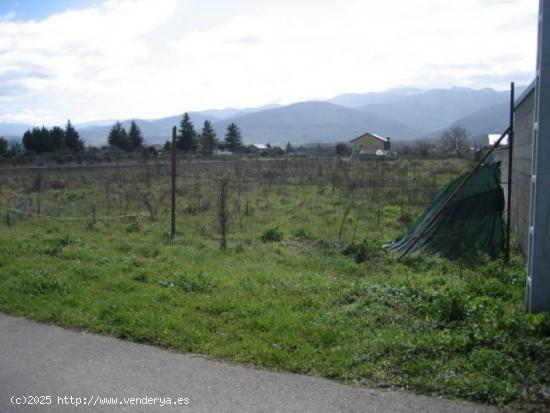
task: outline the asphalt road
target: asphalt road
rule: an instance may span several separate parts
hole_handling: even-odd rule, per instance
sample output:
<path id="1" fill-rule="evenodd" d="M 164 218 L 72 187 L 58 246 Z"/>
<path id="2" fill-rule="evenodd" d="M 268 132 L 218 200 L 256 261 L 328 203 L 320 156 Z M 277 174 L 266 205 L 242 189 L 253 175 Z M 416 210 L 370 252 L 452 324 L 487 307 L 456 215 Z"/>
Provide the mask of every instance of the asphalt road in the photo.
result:
<path id="1" fill-rule="evenodd" d="M 497 411 L 492 407 L 415 395 L 407 392 L 346 385 L 315 377 L 253 369 L 229 363 L 209 360 L 201 356 L 177 353 L 150 346 L 131 343 L 108 337 L 68 330 L 15 317 L 0 314 L 0 412 L 109 412 L 316 412 L 474 412 Z M 180 405 L 168 405 L 168 398 Z M 114 405 L 101 405 L 110 399 Z"/>

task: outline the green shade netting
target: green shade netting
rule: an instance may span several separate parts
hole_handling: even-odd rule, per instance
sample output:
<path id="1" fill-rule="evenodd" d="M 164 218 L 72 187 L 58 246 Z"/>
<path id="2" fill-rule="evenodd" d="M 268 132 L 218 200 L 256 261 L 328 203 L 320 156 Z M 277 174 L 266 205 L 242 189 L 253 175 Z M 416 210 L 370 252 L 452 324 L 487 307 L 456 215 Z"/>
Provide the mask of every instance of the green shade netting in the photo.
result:
<path id="1" fill-rule="evenodd" d="M 494 258 L 500 255 L 504 249 L 505 240 L 502 214 L 505 204 L 503 191 L 500 185 L 500 162 L 491 162 L 484 165 L 474 172 L 468 181 L 449 204 L 444 207 L 440 215 L 431 222 L 432 217 L 437 214 L 455 188 L 456 188 L 468 173 L 463 174 L 452 181 L 436 195 L 430 206 L 405 235 L 384 246 L 388 250 L 399 253 L 403 253 L 409 249 L 408 253 L 419 252 L 424 252 L 449 258 L 456 258 L 469 254 L 487 254 Z"/>

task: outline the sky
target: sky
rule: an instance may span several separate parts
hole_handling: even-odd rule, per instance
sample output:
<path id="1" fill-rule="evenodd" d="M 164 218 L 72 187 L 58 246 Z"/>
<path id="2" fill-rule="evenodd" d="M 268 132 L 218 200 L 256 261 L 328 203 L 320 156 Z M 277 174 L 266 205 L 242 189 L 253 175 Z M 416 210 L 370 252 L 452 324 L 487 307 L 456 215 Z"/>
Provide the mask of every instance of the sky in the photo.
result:
<path id="1" fill-rule="evenodd" d="M 535 74 L 537 0 L 222 0 L 0 0 L 0 121 L 50 125 L 63 123 L 69 118 L 75 123 L 104 119 L 155 118 L 215 108 L 259 106 L 270 103 L 286 104 L 306 100 L 325 100 L 342 93 L 380 91 L 399 87 L 436 88 L 461 87 L 507 89 L 511 80 L 526 86 Z"/>

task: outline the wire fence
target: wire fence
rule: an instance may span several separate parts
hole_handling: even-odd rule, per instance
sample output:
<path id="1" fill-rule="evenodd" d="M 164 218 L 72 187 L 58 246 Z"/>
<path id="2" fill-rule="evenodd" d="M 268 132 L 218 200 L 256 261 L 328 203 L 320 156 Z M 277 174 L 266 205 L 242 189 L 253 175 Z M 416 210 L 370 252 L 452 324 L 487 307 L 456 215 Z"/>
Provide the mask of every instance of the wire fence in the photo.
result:
<path id="1" fill-rule="evenodd" d="M 220 186 L 224 181 L 231 186 L 230 205 L 233 220 L 243 227 L 251 208 L 266 210 L 266 218 L 284 225 L 290 221 L 309 220 L 307 214 L 319 208 L 330 209 L 331 219 L 340 221 L 343 215 L 349 213 L 357 220 L 362 219 L 378 227 L 386 225 L 389 219 L 402 221 L 403 226 L 410 223 L 431 201 L 449 179 L 466 169 L 467 163 L 457 166 L 453 163 L 443 162 L 438 163 L 396 162 L 374 165 L 365 163 L 354 165 L 332 161 L 285 161 L 272 162 L 257 161 L 249 162 L 183 162 L 178 165 L 177 184 L 178 216 L 202 215 L 205 221 L 215 224 L 217 220 L 217 206 Z M 24 172 L 0 174 L 0 208 L 6 215 L 6 224 L 15 217 L 65 221 L 113 221 L 137 218 L 145 218 L 167 220 L 170 198 L 169 167 L 163 164 L 151 164 L 144 168 L 71 168 L 35 169 Z M 277 196 L 301 211 L 283 211 L 294 218 L 283 219 L 274 206 Z M 386 218 L 388 208 L 399 209 Z"/>
<path id="2" fill-rule="evenodd" d="M 15 213 L 20 214 L 42 218 L 49 219 L 59 220 L 64 221 L 90 221 L 90 216 L 85 217 L 83 216 L 75 217 L 61 216 L 57 216 L 49 215 L 37 212 L 24 210 L 13 208 L 9 208 L 0 206 L 0 209 L 7 212 L 8 211 Z M 147 212 L 139 212 L 137 213 L 125 214 L 114 216 L 95 216 L 91 219 L 100 221 L 117 220 L 132 217 L 142 217 L 147 216 Z"/>

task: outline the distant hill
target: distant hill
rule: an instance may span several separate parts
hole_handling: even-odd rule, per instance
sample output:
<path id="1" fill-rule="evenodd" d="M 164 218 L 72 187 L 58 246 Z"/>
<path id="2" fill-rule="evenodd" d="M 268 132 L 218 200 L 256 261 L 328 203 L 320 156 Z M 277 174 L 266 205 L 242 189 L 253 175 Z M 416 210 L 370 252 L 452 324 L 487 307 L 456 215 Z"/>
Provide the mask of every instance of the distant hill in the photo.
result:
<path id="1" fill-rule="evenodd" d="M 30 128 L 32 128 L 32 125 L 16 123 L 10 123 L 0 122 L 0 136 L 6 137 L 21 137 L 24 132 Z"/>
<path id="2" fill-rule="evenodd" d="M 216 109 L 189 113 L 198 132 L 207 118 L 213 123 L 219 138 L 223 139 L 227 125 L 233 120 L 241 129 L 245 143 L 271 143 L 275 145 L 283 145 L 289 141 L 294 144 L 315 143 L 331 143 L 348 140 L 364 132 L 369 131 L 400 140 L 409 140 L 439 136 L 443 129 L 458 123 L 470 130 L 472 136 L 501 130 L 507 121 L 508 92 L 483 89 L 458 88 L 425 90 L 410 88 L 399 88 L 384 92 L 352 93 L 339 95 L 326 102 L 307 101 L 286 106 L 268 105 L 252 108 L 238 109 L 234 108 Z M 172 126 L 179 126 L 182 114 L 151 120 L 135 119 L 143 132 L 146 143 L 162 143 L 169 139 Z M 101 145 L 106 143 L 108 134 L 114 120 L 107 119 L 77 124 L 76 128 L 88 144 Z M 24 132 L 33 126 L 25 124 L 0 123 L 0 136 L 20 138 Z M 123 120 L 122 125 L 128 129 L 131 120 Z M 518 96 L 525 87 L 516 87 Z"/>
<path id="3" fill-rule="evenodd" d="M 284 145 L 289 141 L 295 144 L 311 142 L 334 142 L 351 139 L 367 130 L 397 138 L 409 138 L 418 134 L 416 130 L 378 115 L 372 115 L 325 102 L 303 102 L 292 105 L 261 110 L 252 109 L 234 111 L 235 115 L 226 119 L 215 118 L 211 113 L 217 113 L 225 116 L 233 110 L 220 111 L 190 112 L 189 115 L 198 133 L 206 119 L 212 122 L 219 138 L 222 139 L 230 122 L 236 122 L 241 130 L 245 143 L 264 143 L 269 142 L 275 145 Z M 156 120 L 135 119 L 143 133 L 147 143 L 162 143 L 169 139 L 171 127 L 179 125 L 181 114 Z M 97 145 L 105 143 L 112 124 L 105 126 L 91 126 L 78 129 L 81 136 L 87 143 Z M 131 120 L 125 120 L 120 123 L 127 129 Z"/>
<path id="4" fill-rule="evenodd" d="M 496 91 L 492 89 L 485 89 L 477 90 L 465 88 L 453 88 L 451 89 L 443 89 L 431 90 L 420 93 L 407 95 L 386 103 L 373 103 L 362 106 L 359 110 L 378 115 L 390 117 L 414 128 L 427 132 L 443 128 L 457 120 L 496 105 L 507 103 L 510 94 L 506 91 Z M 478 118 L 481 123 L 482 118 Z"/>
<path id="5" fill-rule="evenodd" d="M 366 131 L 371 131 L 382 135 L 400 139 L 409 139 L 418 135 L 418 131 L 400 123 L 382 116 L 354 110 L 326 102 L 302 102 L 282 107 L 261 111 L 229 119 L 218 121 L 214 125 L 219 136 L 223 135 L 228 124 L 233 121 L 241 128 L 244 140 L 248 143 L 256 142 L 261 143 L 269 142 L 276 145 L 284 145 L 289 141 L 296 145 L 309 142 L 336 142 L 349 140 Z"/>
<path id="6" fill-rule="evenodd" d="M 252 107 L 241 109 L 232 108 L 218 109 L 212 109 L 199 112 L 206 116 L 212 116 L 216 118 L 223 119 L 240 116 L 251 113 L 258 112 L 263 110 L 276 108 L 281 106 L 277 104 L 269 104 L 258 107 Z"/>
<path id="7" fill-rule="evenodd" d="M 480 135 L 486 135 L 490 133 L 497 133 L 499 134 L 504 131 L 508 124 L 509 116 L 509 104 L 505 103 L 485 108 L 467 116 L 456 120 L 447 126 L 460 125 L 466 129 L 471 137 L 476 137 Z M 441 129 L 433 132 L 430 135 L 434 137 L 439 137 L 446 128 Z"/>
<path id="8" fill-rule="evenodd" d="M 342 94 L 328 100 L 327 102 L 350 108 L 356 109 L 369 104 L 387 103 L 397 101 L 407 96 L 426 92 L 422 90 L 414 88 L 396 88 L 381 92 L 355 93 L 350 93 Z"/>
<path id="9" fill-rule="evenodd" d="M 102 120 L 92 121 L 79 123 L 74 125 L 77 128 L 85 128 L 98 126 L 102 126 L 113 125 L 116 121 L 116 119 L 104 119 Z"/>

